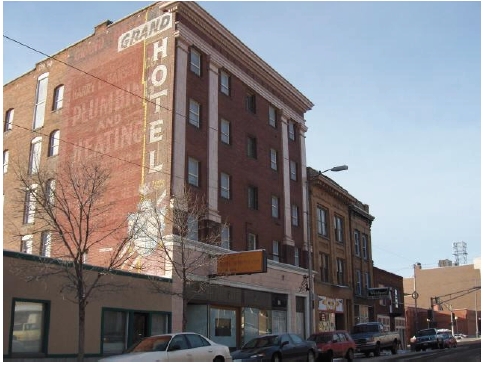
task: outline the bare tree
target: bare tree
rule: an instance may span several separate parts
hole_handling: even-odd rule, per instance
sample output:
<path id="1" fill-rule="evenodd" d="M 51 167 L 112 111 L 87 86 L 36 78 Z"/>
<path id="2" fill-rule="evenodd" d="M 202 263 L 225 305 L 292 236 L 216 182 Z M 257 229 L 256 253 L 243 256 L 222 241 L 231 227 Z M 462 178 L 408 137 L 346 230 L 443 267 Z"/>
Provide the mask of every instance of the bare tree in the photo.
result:
<path id="1" fill-rule="evenodd" d="M 78 305 L 78 361 L 83 361 L 85 352 L 85 332 L 86 310 L 89 300 L 98 292 L 105 290 L 112 290 L 115 285 L 109 278 L 111 270 L 119 268 L 131 257 L 133 251 L 127 250 L 132 243 L 133 232 L 128 230 L 127 217 L 121 217 L 113 214 L 114 200 L 109 200 L 107 194 L 111 188 L 110 183 L 111 171 L 99 161 L 86 163 L 63 164 L 61 171 L 42 170 L 36 166 L 35 171 L 21 168 L 27 164 L 19 164 L 15 170 L 19 183 L 19 203 L 23 204 L 22 221 L 29 226 L 29 232 L 33 236 L 41 237 L 42 246 L 37 250 L 42 259 L 37 266 L 31 266 L 28 271 L 17 270 L 28 281 L 43 280 L 50 276 L 56 276 L 63 279 L 60 291 L 64 298 Z M 95 273 L 86 270 L 86 262 L 89 256 L 89 263 L 94 263 L 103 269 Z M 32 252 L 32 248 L 24 248 L 28 252 Z M 24 244 L 32 246 L 32 242 Z"/>
<path id="2" fill-rule="evenodd" d="M 143 259 L 142 267 L 146 273 L 150 274 L 151 282 L 154 291 L 179 297 L 183 303 L 182 331 L 186 331 L 187 319 L 187 306 L 190 300 L 209 285 L 211 276 L 216 270 L 217 260 L 229 251 L 220 248 L 222 239 L 222 232 L 226 225 L 209 220 L 209 214 L 208 206 L 203 197 L 186 188 L 181 194 L 169 197 L 166 192 L 152 187 L 145 187 L 142 193 L 143 199 L 139 205 L 137 213 L 132 216 L 132 220 L 141 226 L 135 230 L 137 236 L 134 241 L 138 253 L 142 253 Z M 173 278 L 173 286 L 168 290 L 159 280 L 159 276 L 169 277 Z"/>

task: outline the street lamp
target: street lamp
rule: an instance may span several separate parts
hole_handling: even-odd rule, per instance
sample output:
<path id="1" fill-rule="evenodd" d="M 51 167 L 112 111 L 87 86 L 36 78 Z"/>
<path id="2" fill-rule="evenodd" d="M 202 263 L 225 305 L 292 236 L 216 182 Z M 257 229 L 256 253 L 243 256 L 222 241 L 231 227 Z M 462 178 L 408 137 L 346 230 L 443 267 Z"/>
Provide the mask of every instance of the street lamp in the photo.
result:
<path id="1" fill-rule="evenodd" d="M 312 334 L 313 333 L 314 319 L 314 285 L 312 271 L 313 264 L 312 255 L 311 241 L 310 212 L 311 208 L 310 204 L 309 183 L 312 179 L 314 179 L 318 177 L 324 173 L 330 171 L 336 172 L 345 170 L 349 170 L 347 165 L 342 165 L 330 168 L 323 171 L 319 171 L 318 174 L 311 176 L 307 176 L 306 181 L 306 201 L 307 207 L 306 211 L 307 215 L 307 238 L 308 260 L 309 294 L 309 333 Z"/>

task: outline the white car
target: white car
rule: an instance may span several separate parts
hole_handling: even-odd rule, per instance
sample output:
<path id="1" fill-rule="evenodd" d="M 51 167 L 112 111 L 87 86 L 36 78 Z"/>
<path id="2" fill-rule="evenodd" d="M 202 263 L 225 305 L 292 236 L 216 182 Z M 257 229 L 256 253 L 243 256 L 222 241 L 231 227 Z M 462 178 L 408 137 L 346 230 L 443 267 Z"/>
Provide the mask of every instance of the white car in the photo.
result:
<path id="1" fill-rule="evenodd" d="M 175 333 L 151 336 L 143 339 L 125 352 L 125 353 L 100 359 L 99 362 L 231 362 L 232 358 L 228 347 L 224 345 L 218 344 L 199 334 L 190 332 L 183 332 L 181 333 Z"/>

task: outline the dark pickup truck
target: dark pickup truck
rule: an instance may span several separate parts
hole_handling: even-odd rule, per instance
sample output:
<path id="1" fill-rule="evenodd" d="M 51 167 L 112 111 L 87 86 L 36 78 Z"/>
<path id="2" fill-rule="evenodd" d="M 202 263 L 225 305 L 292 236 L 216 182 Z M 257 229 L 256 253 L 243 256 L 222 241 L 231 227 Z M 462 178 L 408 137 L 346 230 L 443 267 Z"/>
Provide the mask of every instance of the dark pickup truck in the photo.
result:
<path id="1" fill-rule="evenodd" d="M 424 351 L 427 349 L 436 349 L 444 347 L 444 343 L 441 335 L 439 335 L 436 328 L 429 328 L 425 329 L 422 329 L 416 332 L 415 351 Z"/>
<path id="2" fill-rule="evenodd" d="M 356 352 L 364 353 L 367 358 L 371 352 L 376 356 L 380 356 L 381 350 L 390 350 L 392 354 L 396 354 L 400 343 L 400 334 L 396 331 L 386 331 L 382 323 L 378 322 L 369 322 L 365 323 L 360 323 L 355 325 L 351 334 L 352 337 L 356 344 Z"/>

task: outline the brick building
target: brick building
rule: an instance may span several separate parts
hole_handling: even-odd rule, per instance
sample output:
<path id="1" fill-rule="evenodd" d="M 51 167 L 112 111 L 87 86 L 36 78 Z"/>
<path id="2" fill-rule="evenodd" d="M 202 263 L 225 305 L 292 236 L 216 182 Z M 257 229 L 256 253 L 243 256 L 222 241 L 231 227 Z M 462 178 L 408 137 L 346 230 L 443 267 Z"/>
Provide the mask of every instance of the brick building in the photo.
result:
<path id="1" fill-rule="evenodd" d="M 314 289 L 316 297 L 316 312 L 315 316 L 316 330 L 351 329 L 354 324 L 365 321 L 374 320 L 374 300 L 367 298 L 367 289 L 374 285 L 371 243 L 371 227 L 374 217 L 370 215 L 368 206 L 362 203 L 331 179 L 319 173 L 312 168 L 308 168 L 311 226 L 311 240 L 313 247 Z"/>
<path id="2" fill-rule="evenodd" d="M 444 266 L 424 269 L 420 263 L 415 264 L 413 278 L 403 278 L 404 293 L 409 295 L 417 291 L 418 296 L 416 300 L 408 296 L 405 301 L 407 324 L 407 334 L 414 334 L 415 330 L 430 327 L 445 328 L 452 329 L 456 333 L 457 327 L 460 332 L 474 337 L 481 327 L 481 266 L 479 258 L 472 264 L 458 265 L 460 266 L 448 265 L 448 261 L 439 263 Z M 459 319 L 451 321 L 451 313 Z M 435 302 L 438 297 L 439 307 Z"/>
<path id="3" fill-rule="evenodd" d="M 30 168 L 47 167 L 53 171 L 62 171 L 65 164 L 103 159 L 111 166 L 113 188 L 105 199 L 114 203 L 112 215 L 126 216 L 136 211 L 141 198 L 140 190 L 155 186 L 170 197 L 182 194 L 185 187 L 206 199 L 210 214 L 194 233 L 194 240 L 202 240 L 201 226 L 224 225 L 222 251 L 265 250 L 269 257 L 267 273 L 213 280 L 213 288 L 190 303 L 188 328 L 234 348 L 251 336 L 269 331 L 293 331 L 304 336 L 309 334 L 307 293 L 298 291 L 307 271 L 307 235 L 304 220 L 306 190 L 305 125 L 304 115 L 314 104 L 198 5 L 193 2 L 159 2 L 115 22 L 108 21 L 95 27 L 94 33 L 36 65 L 34 69 L 4 86 L 4 249 L 40 256 L 47 255 L 56 244 L 33 232 L 35 211 L 14 199 L 18 185 L 12 166 L 13 161 L 28 162 Z M 107 239 L 95 250 L 91 250 L 86 260 L 89 265 L 102 265 L 110 244 Z M 180 330 L 182 315 L 179 298 L 172 298 L 172 331 Z M 221 337 L 215 336 L 218 319 L 228 319 L 231 331 Z M 370 270 L 369 256 L 360 262 L 366 272 Z M 144 328 L 143 335 L 149 335 L 149 328 Z"/>

